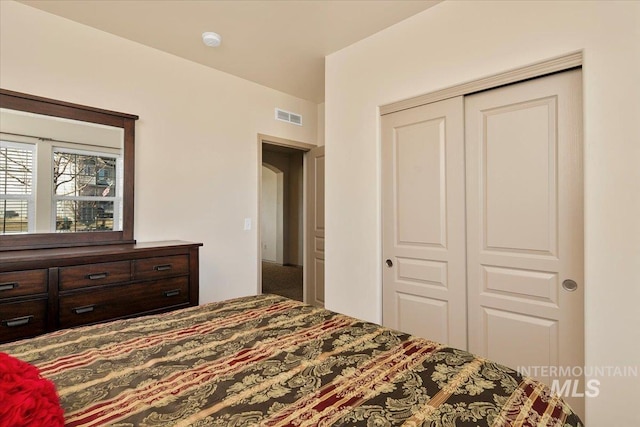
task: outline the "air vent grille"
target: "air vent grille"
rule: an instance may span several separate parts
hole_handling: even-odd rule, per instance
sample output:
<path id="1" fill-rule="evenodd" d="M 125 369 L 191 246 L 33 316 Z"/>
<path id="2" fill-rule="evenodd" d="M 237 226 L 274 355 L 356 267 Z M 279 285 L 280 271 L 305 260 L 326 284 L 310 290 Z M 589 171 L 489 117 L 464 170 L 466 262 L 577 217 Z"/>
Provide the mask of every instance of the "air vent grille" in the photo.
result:
<path id="1" fill-rule="evenodd" d="M 275 111 L 275 119 L 297 125 L 302 126 L 302 116 L 298 114 L 293 113 L 276 108 Z"/>
<path id="2" fill-rule="evenodd" d="M 294 114 L 290 114 L 290 122 L 294 124 L 301 125 L 302 125 L 302 118 L 300 115 Z"/>

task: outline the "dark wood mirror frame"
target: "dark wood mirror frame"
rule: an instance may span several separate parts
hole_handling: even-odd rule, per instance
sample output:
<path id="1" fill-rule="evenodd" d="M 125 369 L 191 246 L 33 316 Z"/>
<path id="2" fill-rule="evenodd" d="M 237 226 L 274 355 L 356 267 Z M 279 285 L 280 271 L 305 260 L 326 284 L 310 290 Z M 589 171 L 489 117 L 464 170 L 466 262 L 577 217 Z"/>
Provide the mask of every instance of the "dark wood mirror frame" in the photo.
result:
<path id="1" fill-rule="evenodd" d="M 124 130 L 123 152 L 124 158 L 123 217 L 122 231 L 110 231 L 67 233 L 42 233 L 11 235 L 0 235 L 0 251 L 96 245 L 134 243 L 134 176 L 135 154 L 135 122 L 139 116 L 70 103 L 12 91 L 0 88 L 0 108 L 9 109 L 117 127 Z"/>

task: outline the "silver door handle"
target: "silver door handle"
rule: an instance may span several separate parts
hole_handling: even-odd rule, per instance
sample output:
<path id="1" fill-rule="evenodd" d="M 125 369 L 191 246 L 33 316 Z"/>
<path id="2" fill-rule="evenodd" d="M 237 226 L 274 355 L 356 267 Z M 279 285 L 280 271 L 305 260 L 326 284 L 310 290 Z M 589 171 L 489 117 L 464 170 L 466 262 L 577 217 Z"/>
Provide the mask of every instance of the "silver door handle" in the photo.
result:
<path id="1" fill-rule="evenodd" d="M 11 283 L 4 283 L 0 284 L 0 291 L 5 291 L 12 290 L 18 288 L 19 285 L 18 282 L 13 282 Z"/>
<path id="2" fill-rule="evenodd" d="M 27 315 L 29 316 L 25 316 L 6 320 L 2 320 L 2 322 L 1 322 L 4 326 L 11 327 L 16 327 L 26 325 L 31 322 L 31 320 L 35 317 L 32 315 Z"/>
<path id="3" fill-rule="evenodd" d="M 76 314 L 83 314 L 93 312 L 95 309 L 95 304 L 91 304 L 93 305 L 82 306 L 80 307 L 72 308 L 72 311 Z"/>
<path id="4" fill-rule="evenodd" d="M 562 287 L 567 291 L 572 292 L 577 290 L 578 286 L 578 285 L 574 280 L 570 279 L 567 279 L 562 282 Z"/>

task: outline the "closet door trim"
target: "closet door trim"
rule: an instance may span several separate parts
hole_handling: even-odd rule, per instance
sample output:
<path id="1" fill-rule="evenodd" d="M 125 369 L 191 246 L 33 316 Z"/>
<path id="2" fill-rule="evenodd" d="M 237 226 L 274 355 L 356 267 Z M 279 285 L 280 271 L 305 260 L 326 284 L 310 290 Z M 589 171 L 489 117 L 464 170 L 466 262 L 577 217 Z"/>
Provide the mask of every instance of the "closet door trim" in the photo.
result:
<path id="1" fill-rule="evenodd" d="M 450 87 L 440 90 L 408 99 L 380 106 L 380 112 L 381 116 L 454 97 L 467 95 L 484 90 L 491 89 L 508 84 L 514 83 L 582 66 L 583 62 L 583 55 L 582 51 L 578 51 L 543 61 L 538 62 L 514 69 Z"/>

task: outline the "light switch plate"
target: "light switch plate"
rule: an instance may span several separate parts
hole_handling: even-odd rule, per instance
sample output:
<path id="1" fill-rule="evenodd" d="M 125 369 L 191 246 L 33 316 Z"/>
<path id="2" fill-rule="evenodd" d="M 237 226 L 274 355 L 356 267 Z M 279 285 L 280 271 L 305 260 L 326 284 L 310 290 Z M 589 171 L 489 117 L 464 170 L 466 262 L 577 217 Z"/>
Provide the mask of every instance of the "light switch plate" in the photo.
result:
<path id="1" fill-rule="evenodd" d="M 251 218 L 245 218 L 244 221 L 244 230 L 246 231 L 251 230 Z"/>

